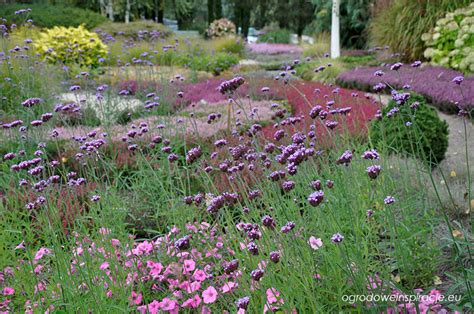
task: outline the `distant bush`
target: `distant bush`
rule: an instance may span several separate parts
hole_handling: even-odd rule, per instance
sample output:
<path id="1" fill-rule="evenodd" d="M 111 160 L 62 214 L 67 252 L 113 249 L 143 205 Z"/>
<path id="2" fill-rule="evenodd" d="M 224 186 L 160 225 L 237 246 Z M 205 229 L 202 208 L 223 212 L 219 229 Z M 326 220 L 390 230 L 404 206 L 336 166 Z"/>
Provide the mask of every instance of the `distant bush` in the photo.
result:
<path id="1" fill-rule="evenodd" d="M 239 62 L 239 58 L 236 54 L 219 52 L 219 53 L 211 54 L 193 55 L 189 54 L 181 58 L 178 65 L 183 65 L 188 67 L 196 71 L 204 71 L 218 75 L 222 72 L 228 69 Z"/>
<path id="2" fill-rule="evenodd" d="M 432 61 L 432 63 L 457 69 L 467 73 L 474 72 L 474 1 L 468 8 L 462 8 L 448 14 L 443 18 L 436 22 L 436 26 L 431 32 L 424 34 L 422 38 L 428 48 L 424 51 L 424 56 Z"/>
<path id="3" fill-rule="evenodd" d="M 211 38 L 216 38 L 223 37 L 236 34 L 236 27 L 234 23 L 227 19 L 223 18 L 222 19 L 216 20 L 212 22 L 206 32 L 206 37 Z"/>
<path id="4" fill-rule="evenodd" d="M 258 42 L 265 43 L 274 43 L 289 44 L 290 42 L 290 37 L 291 33 L 289 30 L 285 29 L 275 29 L 267 32 L 258 37 Z"/>
<path id="5" fill-rule="evenodd" d="M 430 164 L 436 164 L 443 160 L 448 146 L 448 126 L 447 122 L 439 118 L 434 108 L 428 106 L 425 99 L 421 96 L 412 94 L 406 104 L 398 106 L 392 99 L 382 110 L 382 119 L 372 121 L 369 133 L 372 141 L 375 146 L 386 145 L 388 149 L 396 153 L 400 153 L 416 157 Z M 412 109 L 411 105 L 416 102 L 420 103 L 416 109 Z M 398 113 L 392 114 L 395 107 Z"/>
<path id="6" fill-rule="evenodd" d="M 76 27 L 83 24 L 87 29 L 91 29 L 107 21 L 107 19 L 99 14 L 92 11 L 69 6 L 42 4 L 2 4 L 0 7 L 0 16 L 6 19 L 9 24 L 14 23 L 18 25 L 22 24 L 27 19 L 32 19 L 34 24 L 39 27 L 46 28 L 51 28 L 55 26 Z M 30 7 L 31 13 L 16 15 L 15 12 L 21 9 L 25 9 Z"/>
<path id="7" fill-rule="evenodd" d="M 41 33 L 38 39 L 34 44 L 37 51 L 46 60 L 51 63 L 60 63 L 68 65 L 75 65 L 97 67 L 101 61 L 99 60 L 107 55 L 107 46 L 103 44 L 99 37 L 96 33 L 90 32 L 82 26 L 69 28 L 57 26 L 51 29 L 48 29 Z"/>
<path id="8" fill-rule="evenodd" d="M 130 37 L 135 39 L 150 40 L 160 38 L 164 38 L 168 37 L 173 34 L 172 30 L 162 24 L 156 23 L 152 21 L 135 21 L 128 23 L 116 23 L 108 22 L 100 25 L 100 26 L 94 30 L 99 33 L 106 33 L 113 36 L 117 36 Z"/>
<path id="9" fill-rule="evenodd" d="M 389 2 L 389 5 L 378 12 L 372 20 L 370 27 L 370 39 L 373 45 L 378 45 L 383 46 L 388 45 L 393 52 L 401 53 L 406 60 L 413 60 L 423 58 L 424 44 L 421 38 L 423 34 L 430 31 L 435 25 L 436 21 L 448 12 L 453 11 L 458 8 L 464 7 L 470 4 L 471 0 L 459 0 L 455 1 L 451 0 L 394 0 Z"/>

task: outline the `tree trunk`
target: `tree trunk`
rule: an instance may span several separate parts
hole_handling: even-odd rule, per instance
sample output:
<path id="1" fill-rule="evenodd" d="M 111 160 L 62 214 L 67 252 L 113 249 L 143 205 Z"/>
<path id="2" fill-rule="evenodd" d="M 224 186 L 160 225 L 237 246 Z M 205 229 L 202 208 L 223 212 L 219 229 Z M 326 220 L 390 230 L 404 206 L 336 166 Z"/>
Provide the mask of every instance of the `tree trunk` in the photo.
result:
<path id="1" fill-rule="evenodd" d="M 106 16 L 107 14 L 106 9 L 106 5 L 104 1 L 105 0 L 99 0 L 100 13 L 102 16 Z"/>
<path id="2" fill-rule="evenodd" d="M 127 25 L 130 21 L 130 15 L 131 5 L 130 0 L 126 0 L 125 15 L 125 22 Z"/>
<path id="3" fill-rule="evenodd" d="M 340 32 L 339 11 L 339 7 L 340 3 L 339 0 L 333 0 L 332 13 L 331 39 L 331 58 L 338 58 L 340 55 Z"/>
<path id="4" fill-rule="evenodd" d="M 211 24 L 214 20 L 215 19 L 214 12 L 214 7 L 215 3 L 214 0 L 207 0 L 208 18 L 208 24 Z"/>
<path id="5" fill-rule="evenodd" d="M 242 34 L 245 40 L 246 40 L 248 35 L 250 23 L 250 18 L 251 10 L 249 7 L 245 7 L 241 9 L 242 15 Z"/>
<path id="6" fill-rule="evenodd" d="M 214 18 L 217 19 L 221 19 L 223 15 L 222 10 L 222 1 L 220 0 L 215 0 L 214 3 L 215 3 L 214 10 Z"/>
<path id="7" fill-rule="evenodd" d="M 107 5 L 107 9 L 106 7 L 108 17 L 112 22 L 114 21 L 114 17 L 113 4 L 113 0 L 108 0 Z"/>
<path id="8" fill-rule="evenodd" d="M 163 25 L 164 19 L 165 1 L 166 0 L 157 0 L 159 1 L 159 5 L 157 19 L 158 17 L 158 23 L 162 23 Z"/>

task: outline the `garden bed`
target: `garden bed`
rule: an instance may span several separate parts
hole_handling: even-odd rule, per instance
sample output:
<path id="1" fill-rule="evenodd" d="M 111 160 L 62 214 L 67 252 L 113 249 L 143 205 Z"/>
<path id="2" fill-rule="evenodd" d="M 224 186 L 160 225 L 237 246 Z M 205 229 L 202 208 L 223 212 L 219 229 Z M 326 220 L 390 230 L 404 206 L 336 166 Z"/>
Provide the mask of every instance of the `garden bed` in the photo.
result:
<path id="1" fill-rule="evenodd" d="M 458 113 L 458 104 L 462 106 L 474 106 L 474 76 L 466 77 L 461 85 L 462 93 L 459 87 L 452 82 L 455 77 L 462 76 L 462 73 L 452 70 L 440 67 L 428 66 L 424 66 L 420 68 L 414 68 L 404 64 L 399 71 L 392 71 L 389 66 L 383 67 L 369 67 L 359 68 L 342 73 L 337 77 L 336 82 L 340 86 L 373 92 L 373 86 L 379 83 L 383 83 L 387 85 L 385 92 L 390 91 L 390 86 L 397 89 L 402 89 L 406 84 L 410 85 L 411 90 L 424 96 L 429 102 L 440 110 L 447 113 Z M 373 75 L 377 71 L 383 71 L 384 75 L 380 77 Z"/>

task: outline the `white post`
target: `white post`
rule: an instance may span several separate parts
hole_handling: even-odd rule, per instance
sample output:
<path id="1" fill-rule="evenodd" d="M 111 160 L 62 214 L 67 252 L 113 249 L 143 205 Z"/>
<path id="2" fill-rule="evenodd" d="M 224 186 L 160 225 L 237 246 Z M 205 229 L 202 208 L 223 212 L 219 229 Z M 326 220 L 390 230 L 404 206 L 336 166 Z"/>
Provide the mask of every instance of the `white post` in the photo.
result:
<path id="1" fill-rule="evenodd" d="M 340 0 L 333 0 L 332 13 L 331 39 L 331 58 L 338 58 L 340 55 L 340 31 L 339 12 Z"/>
<path id="2" fill-rule="evenodd" d="M 125 13 L 125 22 L 127 25 L 130 21 L 130 15 L 131 5 L 130 0 L 126 0 Z"/>

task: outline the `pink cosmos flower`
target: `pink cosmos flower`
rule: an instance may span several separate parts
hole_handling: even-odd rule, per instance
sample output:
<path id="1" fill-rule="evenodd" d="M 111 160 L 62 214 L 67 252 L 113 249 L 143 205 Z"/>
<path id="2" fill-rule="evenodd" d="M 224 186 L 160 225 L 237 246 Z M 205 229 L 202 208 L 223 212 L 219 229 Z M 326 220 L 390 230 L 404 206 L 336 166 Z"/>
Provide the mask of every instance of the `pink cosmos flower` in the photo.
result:
<path id="1" fill-rule="evenodd" d="M 105 270 L 109 268 L 109 263 L 107 262 L 105 262 L 101 264 L 100 267 L 101 270 Z"/>
<path id="2" fill-rule="evenodd" d="M 149 268 L 150 269 L 149 274 L 154 278 L 155 278 L 161 273 L 163 269 L 163 265 L 160 263 L 159 262 L 147 261 L 147 268 Z"/>
<path id="3" fill-rule="evenodd" d="M 202 292 L 203 302 L 206 304 L 210 304 L 215 302 L 217 298 L 218 294 L 216 290 L 213 286 L 209 286 L 207 289 Z"/>
<path id="4" fill-rule="evenodd" d="M 195 265 L 196 265 L 194 261 L 191 259 L 187 260 L 185 260 L 184 263 L 184 267 L 185 273 L 192 272 L 194 269 L 195 271 Z"/>
<path id="5" fill-rule="evenodd" d="M 207 276 L 205 272 L 201 270 L 197 269 L 194 273 L 193 275 L 194 279 L 200 282 L 204 281 L 205 280 Z"/>
<path id="6" fill-rule="evenodd" d="M 39 265 L 35 267 L 34 272 L 36 274 L 40 274 L 43 268 L 43 267 L 40 263 Z"/>
<path id="7" fill-rule="evenodd" d="M 316 238 L 313 236 L 311 236 L 308 242 L 311 247 L 313 250 L 317 250 L 323 246 L 323 244 L 321 238 Z"/>
<path id="8" fill-rule="evenodd" d="M 178 305 L 176 301 L 168 298 L 164 298 L 162 301 L 162 302 L 159 303 L 162 310 L 167 311 L 173 311 Z"/>
<path id="9" fill-rule="evenodd" d="M 120 245 L 120 241 L 117 239 L 112 239 L 111 242 L 114 247 L 118 247 Z"/>
<path id="10" fill-rule="evenodd" d="M 284 303 L 283 299 L 280 298 L 280 293 L 274 288 L 270 288 L 266 290 L 267 301 L 270 305 L 271 304 L 278 302 L 282 304 L 284 304 Z"/>
<path id="11" fill-rule="evenodd" d="M 3 295 L 8 296 L 8 295 L 12 295 L 16 292 L 15 291 L 13 288 L 9 287 L 5 287 L 3 290 Z"/>
<path id="12" fill-rule="evenodd" d="M 137 311 L 141 313 L 141 314 L 145 314 L 147 311 L 147 307 L 146 305 L 142 305 L 142 306 L 137 307 Z"/>
<path id="13" fill-rule="evenodd" d="M 43 256 L 52 253 L 50 252 L 52 251 L 47 248 L 41 247 L 36 253 L 34 259 L 34 263 L 36 264 Z"/>
<path id="14" fill-rule="evenodd" d="M 184 302 L 183 302 L 182 306 L 185 307 L 192 308 L 196 308 L 200 305 L 202 301 L 201 297 L 197 294 L 195 296 L 189 299 Z"/>
<path id="15" fill-rule="evenodd" d="M 236 288 L 239 285 L 236 282 L 230 281 L 226 283 L 225 283 L 222 288 L 222 292 L 224 293 L 228 293 L 232 292 L 232 290 Z"/>
<path id="16" fill-rule="evenodd" d="M 134 291 L 132 291 L 131 302 L 132 302 L 136 305 L 139 305 L 142 301 L 142 294 L 138 294 Z"/>
<path id="17" fill-rule="evenodd" d="M 152 314 L 157 314 L 160 308 L 160 301 L 159 303 L 156 299 L 149 304 L 148 305 L 148 311 Z"/>

